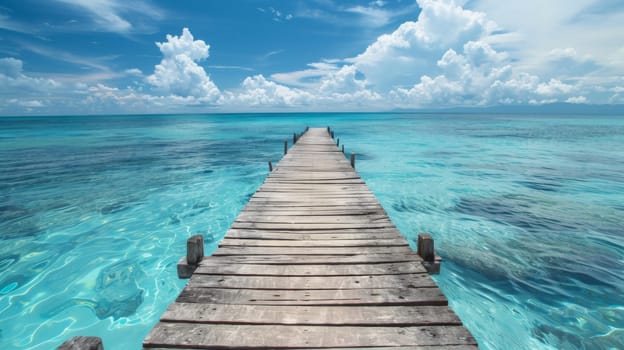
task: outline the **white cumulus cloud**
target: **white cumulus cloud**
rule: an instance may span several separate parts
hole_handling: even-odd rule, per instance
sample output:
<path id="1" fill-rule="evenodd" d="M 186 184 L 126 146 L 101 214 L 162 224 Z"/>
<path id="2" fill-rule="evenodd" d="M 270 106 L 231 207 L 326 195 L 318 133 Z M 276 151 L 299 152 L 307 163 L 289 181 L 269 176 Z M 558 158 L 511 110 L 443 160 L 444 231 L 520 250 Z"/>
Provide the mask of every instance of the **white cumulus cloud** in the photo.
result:
<path id="1" fill-rule="evenodd" d="M 578 104 L 587 103 L 588 101 L 588 99 L 584 96 L 574 96 L 569 98 L 565 101 L 568 103 Z"/>
<path id="2" fill-rule="evenodd" d="M 439 75 L 432 77 L 424 75 L 419 82 L 408 88 L 397 88 L 391 92 L 394 102 L 404 107 L 476 106 L 485 106 L 503 104 L 524 104 L 528 103 L 537 104 L 566 100 L 569 95 L 577 90 L 577 86 L 554 79 L 542 82 L 538 76 L 522 72 L 516 73 L 507 54 L 497 52 L 485 42 L 479 41 L 470 41 L 464 45 L 462 52 L 458 53 L 450 48 L 437 63 Z"/>
<path id="3" fill-rule="evenodd" d="M 478 39 L 495 29 L 495 24 L 487 20 L 484 13 L 467 10 L 452 1 L 419 0 L 418 3 L 422 10 L 416 21 L 409 21 L 402 24 L 392 33 L 381 35 L 375 42 L 368 46 L 364 52 L 349 60 L 378 89 L 387 90 L 393 87 L 412 83 L 435 68 L 436 60 L 448 49 L 460 49 L 468 41 Z"/>
<path id="4" fill-rule="evenodd" d="M 256 75 L 246 78 L 241 85 L 241 90 L 234 92 L 230 92 L 228 102 L 231 104 L 241 104 L 249 106 L 269 106 L 282 107 L 305 106 L 310 104 L 314 98 L 312 94 L 304 90 L 285 86 L 266 79 L 263 75 Z"/>
<path id="5" fill-rule="evenodd" d="M 270 80 L 261 75 L 252 76 L 245 79 L 237 91 L 227 91 L 223 106 L 229 108 L 262 107 L 267 110 L 279 108 L 318 110 L 359 110 L 378 105 L 382 98 L 380 94 L 366 89 L 366 82 L 357 78 L 353 66 L 344 66 L 343 68 L 328 75 L 313 87 L 301 88 L 290 87 Z"/>
<path id="6" fill-rule="evenodd" d="M 20 96 L 30 96 L 39 95 L 50 93 L 60 88 L 61 84 L 54 80 L 34 77 L 24 74 L 23 69 L 23 63 L 21 60 L 10 57 L 5 58 L 0 58 L 0 95 L 5 96 L 9 96 L 13 95 Z"/>
<path id="7" fill-rule="evenodd" d="M 321 79 L 319 89 L 320 93 L 349 93 L 364 90 L 368 84 L 366 80 L 362 78 L 358 78 L 357 75 L 358 71 L 353 65 L 346 65 L 336 71 L 330 73 Z"/>
<path id="8" fill-rule="evenodd" d="M 204 102 L 214 102 L 219 99 L 221 92 L 209 77 L 204 68 L 198 65 L 199 62 L 209 57 L 209 46 L 202 40 L 195 40 L 193 36 L 188 28 L 184 28 L 180 36 L 166 35 L 167 41 L 156 43 L 163 55 L 161 62 L 155 66 L 155 70 L 153 74 L 147 77 L 147 81 L 155 87 L 156 91 L 166 95 L 174 95 L 184 97 L 192 97 Z"/>

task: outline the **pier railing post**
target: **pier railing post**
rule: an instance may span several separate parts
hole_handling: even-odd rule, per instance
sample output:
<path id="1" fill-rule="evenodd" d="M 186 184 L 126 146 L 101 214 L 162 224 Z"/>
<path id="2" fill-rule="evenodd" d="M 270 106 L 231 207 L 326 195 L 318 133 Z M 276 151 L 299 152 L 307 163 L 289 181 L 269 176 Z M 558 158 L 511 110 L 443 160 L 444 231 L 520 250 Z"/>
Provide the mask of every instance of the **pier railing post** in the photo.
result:
<path id="1" fill-rule="evenodd" d="M 334 131 L 331 131 L 330 135 L 331 133 L 331 138 L 334 139 Z"/>
<path id="2" fill-rule="evenodd" d="M 337 138 L 337 147 L 340 147 L 340 140 L 341 139 Z"/>
<path id="3" fill-rule="evenodd" d="M 350 161 L 350 165 L 351 163 L 352 168 L 355 168 L 355 153 L 351 152 Z"/>
<path id="4" fill-rule="evenodd" d="M 293 145 L 297 142 L 298 136 L 297 138 L 297 133 L 293 133 Z"/>
<path id="5" fill-rule="evenodd" d="M 343 143 L 342 148 L 342 152 L 344 155 L 345 151 L 345 147 Z"/>
<path id="6" fill-rule="evenodd" d="M 439 274 L 441 262 L 441 258 L 435 255 L 434 245 L 434 241 L 430 234 L 423 233 L 419 233 L 418 236 L 418 241 L 417 252 L 419 256 L 423 259 L 423 265 L 430 274 Z"/>
<path id="7" fill-rule="evenodd" d="M 190 278 L 190 277 L 204 257 L 204 243 L 202 235 L 194 235 L 187 240 L 187 253 L 185 257 L 182 257 L 177 266 L 178 277 L 181 278 Z"/>
<path id="8" fill-rule="evenodd" d="M 271 171 L 272 173 L 273 169 L 272 163 L 270 160 L 268 163 L 270 173 Z"/>
<path id="9" fill-rule="evenodd" d="M 189 264 L 196 265 L 203 259 L 204 255 L 204 244 L 202 235 L 194 235 L 187 240 L 187 261 Z"/>
<path id="10" fill-rule="evenodd" d="M 284 143 L 284 155 L 286 155 L 288 150 L 288 140 L 285 140 Z"/>

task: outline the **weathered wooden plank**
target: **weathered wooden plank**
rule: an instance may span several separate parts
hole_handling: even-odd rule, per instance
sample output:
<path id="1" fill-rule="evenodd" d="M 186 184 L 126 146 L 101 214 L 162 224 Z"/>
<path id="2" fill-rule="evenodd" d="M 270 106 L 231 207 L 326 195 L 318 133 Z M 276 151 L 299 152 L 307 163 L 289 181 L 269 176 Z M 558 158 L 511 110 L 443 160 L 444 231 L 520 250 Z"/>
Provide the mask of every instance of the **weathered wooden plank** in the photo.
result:
<path id="1" fill-rule="evenodd" d="M 326 201 L 306 202 L 279 201 L 275 201 L 269 205 L 267 204 L 265 199 L 261 199 L 253 202 L 248 202 L 247 206 L 263 208 L 271 210 L 284 210 L 293 207 L 301 207 L 299 208 L 292 208 L 292 210 L 303 210 L 307 209 L 314 210 L 314 209 L 323 210 L 337 209 L 344 210 L 378 210 L 383 209 L 380 204 L 375 202 L 349 203 L 330 202 Z"/>
<path id="2" fill-rule="evenodd" d="M 334 172 L 326 171 L 322 172 L 298 171 L 293 171 L 289 172 L 282 169 L 278 167 L 272 174 L 272 180 L 301 180 L 306 181 L 310 180 L 319 181 L 351 180 L 359 180 L 359 177 L 353 173 L 347 172 Z"/>
<path id="3" fill-rule="evenodd" d="M 362 215 L 307 215 L 303 216 L 287 215 L 268 215 L 265 213 L 258 214 L 249 212 L 244 213 L 237 217 L 235 222 L 240 223 L 278 223 L 301 224 L 317 224 L 322 221 L 325 224 L 335 223 L 344 224 L 357 224 L 376 223 L 391 224 L 390 219 L 385 215 L 378 214 Z"/>
<path id="4" fill-rule="evenodd" d="M 262 183 L 262 185 L 258 188 L 259 191 L 268 192 L 283 192 L 290 191 L 307 193 L 311 193 L 315 191 L 328 192 L 345 192 L 366 193 L 370 193 L 370 191 L 364 183 L 350 184 L 322 184 L 324 183 L 317 184 L 303 185 L 295 183 L 286 183 L 273 181 Z"/>
<path id="5" fill-rule="evenodd" d="M 223 288 L 269 290 L 306 290 L 313 289 L 317 290 L 330 289 L 353 289 L 408 288 L 433 288 L 437 287 L 427 273 L 415 273 L 413 274 L 354 276 L 324 276 L 320 277 L 314 276 L 250 276 L 228 275 L 212 276 L 208 275 L 194 274 L 187 285 L 192 288 Z"/>
<path id="6" fill-rule="evenodd" d="M 415 253 L 405 254 L 370 254 L 348 255 L 329 255 L 331 252 L 327 252 L 323 255 L 289 255 L 285 254 L 277 255 L 214 255 L 203 260 L 201 264 L 208 261 L 213 261 L 216 263 L 228 264 L 239 263 L 256 263 L 282 265 L 284 264 L 297 265 L 320 264 L 330 264 L 334 265 L 343 264 L 371 264 L 384 263 L 407 262 L 422 262 L 422 258 Z"/>
<path id="7" fill-rule="evenodd" d="M 305 233 L 286 231 L 268 231 L 246 230 L 229 230 L 225 238 L 229 240 L 240 239 L 255 239 L 278 240 L 301 240 L 305 241 L 324 240 L 375 240 L 382 241 L 387 239 L 392 240 L 402 238 L 397 232 L 381 232 L 343 233 L 342 231 L 331 233 L 319 232 L 317 231 L 313 233 Z"/>
<path id="8" fill-rule="evenodd" d="M 284 202 L 290 203 L 290 202 L 318 204 L 338 204 L 342 205 L 355 204 L 378 204 L 377 199 L 371 196 L 357 195 L 341 195 L 329 194 L 325 195 L 319 194 L 310 195 L 302 194 L 293 194 L 291 195 L 261 195 L 255 196 L 250 199 L 253 203 L 271 203 L 275 202 L 279 203 Z"/>
<path id="9" fill-rule="evenodd" d="M 295 147 L 291 150 L 296 151 L 296 156 L 287 156 L 282 159 L 283 163 L 287 164 L 291 163 L 300 162 L 303 160 L 309 160 L 312 164 L 331 166 L 338 166 L 344 163 L 345 158 L 344 155 L 339 152 L 335 146 L 330 144 L 326 145 L 309 145 L 309 144 L 304 147 Z M 328 163 L 327 160 L 335 160 L 338 162 L 332 163 Z"/>
<path id="10" fill-rule="evenodd" d="M 395 226 L 390 222 L 352 223 L 294 223 L 250 222 L 239 222 L 235 221 L 231 227 L 236 229 L 245 228 L 271 230 L 330 230 L 346 228 L 349 229 L 363 229 L 392 228 Z"/>
<path id="11" fill-rule="evenodd" d="M 256 193 L 258 198 L 261 197 L 276 197 L 285 196 L 308 197 L 322 197 L 320 198 L 332 197 L 337 198 L 352 197 L 361 198 L 359 197 L 367 198 L 371 198 L 371 194 L 353 191 L 335 189 L 337 190 L 325 189 L 318 188 L 313 191 L 309 189 L 307 190 L 282 189 L 260 190 Z"/>
<path id="12" fill-rule="evenodd" d="M 298 305 L 321 306 L 338 306 L 342 305 L 357 306 L 390 306 L 409 305 L 422 306 L 426 305 L 433 306 L 441 306 L 448 305 L 447 299 L 438 288 L 383 289 L 305 290 L 263 290 L 204 288 L 198 288 L 187 286 L 178 297 L 176 302 L 197 303 L 208 303 L 254 305 Z"/>
<path id="13" fill-rule="evenodd" d="M 273 207 L 272 210 L 280 210 L 285 207 L 297 207 L 300 209 L 305 209 L 309 208 L 313 209 L 317 208 L 336 209 L 379 209 L 380 205 L 376 202 L 372 201 L 367 202 L 365 201 L 360 202 L 356 200 L 317 200 L 313 201 L 311 200 L 307 201 L 303 200 L 273 200 L 265 198 L 258 199 L 255 199 L 248 202 L 250 206 Z"/>
<path id="14" fill-rule="evenodd" d="M 281 173 L 283 175 L 289 172 L 293 173 L 302 172 L 310 172 L 318 174 L 323 173 L 343 175 L 349 170 L 346 166 L 338 167 L 327 168 L 323 169 L 313 165 L 306 165 L 302 163 L 296 163 L 298 164 L 280 165 Z"/>
<path id="15" fill-rule="evenodd" d="M 339 348 L 335 347 L 323 348 L 325 350 L 394 350 L 474 350 L 479 349 L 475 343 L 471 345 L 442 345 L 420 346 L 407 346 L 385 347 L 359 347 Z M 179 350 L 195 350 L 198 348 L 192 348 L 176 346 L 168 347 L 167 348 L 161 347 L 144 347 L 145 349 L 156 350 L 174 349 Z M 294 347 L 290 347 L 289 350 L 302 350 L 307 348 Z"/>
<path id="16" fill-rule="evenodd" d="M 327 222 L 319 223 L 319 219 L 315 217 L 297 217 L 293 218 L 285 217 L 273 217 L 261 219 L 262 215 L 258 215 L 259 219 L 255 220 L 248 218 L 237 218 L 232 226 L 236 225 L 236 228 L 248 228 L 259 227 L 264 228 L 270 225 L 298 225 L 300 229 L 317 229 L 322 228 L 326 229 L 337 228 L 352 228 L 356 229 L 365 228 L 371 229 L 384 228 L 391 228 L 395 226 L 389 219 L 379 218 L 379 219 L 367 217 L 350 217 L 342 219 L 338 218 L 328 220 Z M 278 226 L 278 228 L 288 228 L 291 226 Z"/>
<path id="17" fill-rule="evenodd" d="M 343 264 L 339 265 L 329 264 L 285 265 L 255 264 L 225 264 L 207 259 L 195 270 L 195 274 L 217 275 L 284 276 L 364 276 L 401 274 L 418 273 L 424 273 L 427 271 L 420 262 L 405 262 L 391 263 L 369 264 Z"/>
<path id="18" fill-rule="evenodd" d="M 282 199 L 260 198 L 252 198 L 249 201 L 250 204 L 262 205 L 266 206 L 268 205 L 281 206 L 291 206 L 295 205 L 304 207 L 308 206 L 312 207 L 325 206 L 338 206 L 361 207 L 376 207 L 380 204 L 375 200 L 343 199 L 335 198 L 337 199 L 299 199 L 295 198 L 291 199 Z"/>
<path id="19" fill-rule="evenodd" d="M 336 185 L 349 185 L 353 186 L 360 185 L 365 185 L 364 180 L 360 179 L 352 179 L 344 180 L 346 179 L 338 180 L 306 180 L 294 178 L 282 179 L 271 179 L 269 178 L 263 183 L 273 185 L 273 184 L 288 185 L 295 185 L 299 186 L 308 185 L 313 186 Z"/>
<path id="20" fill-rule="evenodd" d="M 307 247 L 311 248 L 326 247 L 373 247 L 408 246 L 408 242 L 403 239 L 397 237 L 396 239 L 392 239 L 380 240 L 376 239 L 362 240 L 343 240 L 339 239 L 327 240 L 316 240 L 312 241 L 302 240 L 273 240 L 263 239 L 259 240 L 249 239 L 223 239 L 219 244 L 220 247 L 233 246 L 245 246 L 268 247 Z"/>
<path id="21" fill-rule="evenodd" d="M 370 193 L 370 190 L 363 184 L 315 184 L 309 185 L 291 184 L 276 182 L 266 182 L 257 190 L 260 192 L 293 192 L 312 193 L 316 192 L 325 193 L 345 192 L 362 193 Z"/>
<path id="22" fill-rule="evenodd" d="M 412 253 L 411 249 L 407 246 L 403 247 L 325 247 L 321 248 L 307 247 L 249 247 L 223 246 L 213 253 L 213 256 L 236 255 L 243 255 L 247 256 L 252 255 L 351 255 L 374 254 L 407 254 Z"/>
<path id="23" fill-rule="evenodd" d="M 341 189 L 337 187 L 333 189 L 326 186 L 318 186 L 308 185 L 311 186 L 305 189 L 285 188 L 262 188 L 256 193 L 265 197 L 270 196 L 277 196 L 281 195 L 283 196 L 289 194 L 295 196 L 311 196 L 328 197 L 332 196 L 337 197 L 344 197 L 349 196 L 356 197 L 360 196 L 369 198 L 370 194 L 354 190 L 345 189 Z"/>
<path id="24" fill-rule="evenodd" d="M 164 322 L 174 322 L 228 324 L 262 324 L 285 325 L 330 325 L 353 326 L 394 326 L 398 327 L 421 326 L 462 325 L 460 319 L 446 306 L 387 306 L 383 307 L 373 306 L 336 306 L 332 307 L 316 306 L 261 305 L 206 304 L 188 303 L 172 303 L 160 319 Z"/>
<path id="25" fill-rule="evenodd" d="M 339 234 L 343 235 L 348 234 L 360 234 L 364 235 L 385 234 L 392 234 L 396 237 L 402 237 L 396 227 L 389 227 L 387 228 L 369 228 L 371 229 L 363 228 L 358 229 L 350 228 L 338 228 L 327 230 L 309 230 L 303 229 L 299 230 L 279 229 L 271 229 L 269 230 L 265 229 L 243 228 L 230 228 L 226 234 L 228 238 L 230 234 L 241 233 L 245 234 L 250 233 L 254 233 L 297 234 L 303 234 L 314 235 L 317 237 L 322 237 L 315 235 L 329 234 Z"/>
<path id="26" fill-rule="evenodd" d="M 413 346 L 424 345 L 443 345 L 476 344 L 474 338 L 461 326 L 388 327 L 359 327 L 347 326 L 341 327 L 319 326 L 250 325 L 215 325 L 161 322 L 157 325 L 152 333 L 145 339 L 144 346 L 156 346 L 175 345 L 184 346 L 193 345 L 206 348 L 216 347 L 225 348 L 257 347 L 262 348 L 304 347 L 313 348 L 340 347 L 372 347 L 409 345 Z"/>
<path id="27" fill-rule="evenodd" d="M 314 194 L 296 193 L 286 194 L 271 192 L 273 193 L 262 193 L 255 196 L 252 198 L 258 201 L 305 201 L 316 202 L 329 201 L 336 202 L 359 201 L 365 203 L 378 203 L 375 197 L 371 195 L 341 194 L 322 194 L 318 193 Z"/>
<path id="28" fill-rule="evenodd" d="M 312 187 L 305 190 L 299 189 L 294 189 L 290 188 L 290 191 L 280 190 L 273 189 L 269 190 L 262 188 L 254 194 L 258 197 L 281 197 L 293 195 L 301 196 L 314 197 L 316 196 L 321 197 L 356 197 L 371 198 L 372 194 L 369 190 L 367 194 L 363 189 L 358 191 L 344 190 L 340 190 L 335 187 L 334 188 L 323 185 L 323 188 L 318 184 L 314 185 L 311 185 Z M 318 191 L 310 191 L 313 187 Z"/>
<path id="29" fill-rule="evenodd" d="M 305 209 L 295 208 L 289 208 L 289 207 L 278 209 L 272 208 L 268 208 L 261 206 L 250 206 L 245 208 L 245 211 L 238 218 L 255 215 L 278 216 L 284 217 L 293 216 L 301 217 L 310 216 L 318 217 L 331 216 L 350 216 L 348 217 L 375 215 L 387 215 L 381 208 L 365 209 L 367 208 L 345 208 L 341 209 L 331 208 L 313 208 L 315 207 Z"/>
<path id="30" fill-rule="evenodd" d="M 348 191 L 322 191 L 324 192 L 317 191 L 313 192 L 301 191 L 291 191 L 287 192 L 281 191 L 262 191 L 262 190 L 255 193 L 254 197 L 259 198 L 268 197 L 272 198 L 276 198 L 287 197 L 287 198 L 294 197 L 317 198 L 318 197 L 324 198 L 328 197 L 335 198 L 355 198 L 376 199 L 371 193 Z"/>
<path id="31" fill-rule="evenodd" d="M 268 208 L 273 211 L 280 210 L 304 210 L 308 211 L 319 210 L 379 210 L 383 208 L 378 204 L 367 204 L 363 203 L 359 204 L 344 204 L 318 203 L 314 204 L 308 203 L 274 203 L 269 206 L 265 205 L 262 203 L 249 203 L 243 210 L 264 210 Z"/>
<path id="32" fill-rule="evenodd" d="M 284 178 L 286 179 L 272 180 L 266 180 L 265 184 L 266 183 L 272 183 L 295 184 L 303 185 L 307 184 L 311 185 L 326 184 L 337 184 L 335 185 L 344 184 L 364 184 L 363 180 L 357 178 L 349 179 L 344 179 L 322 180 L 308 180 L 292 179 Z"/>
<path id="33" fill-rule="evenodd" d="M 320 173 L 317 175 L 310 174 L 309 176 L 299 175 L 301 176 L 296 176 L 286 173 L 280 174 L 271 179 L 269 183 L 273 183 L 278 181 L 282 183 L 303 182 L 310 182 L 314 184 L 333 183 L 350 183 L 361 184 L 365 183 L 358 177 L 354 176 L 340 176 L 342 175 L 327 172 L 323 174 Z"/>

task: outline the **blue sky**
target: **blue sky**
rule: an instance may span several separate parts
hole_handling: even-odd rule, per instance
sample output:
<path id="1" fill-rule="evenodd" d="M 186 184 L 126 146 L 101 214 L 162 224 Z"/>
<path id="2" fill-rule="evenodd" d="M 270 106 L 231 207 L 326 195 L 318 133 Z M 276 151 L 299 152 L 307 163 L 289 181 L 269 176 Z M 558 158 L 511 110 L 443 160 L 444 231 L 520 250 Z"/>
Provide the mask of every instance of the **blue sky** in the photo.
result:
<path id="1" fill-rule="evenodd" d="M 537 105 L 558 102 L 602 104 L 624 104 L 624 3 L 620 0 L 561 0 L 537 1 L 458 0 L 298 1 L 231 1 L 15 0 L 4 0 L 0 5 L 0 115 L 279 111 L 374 111 L 401 108 L 435 108 L 512 105 Z"/>

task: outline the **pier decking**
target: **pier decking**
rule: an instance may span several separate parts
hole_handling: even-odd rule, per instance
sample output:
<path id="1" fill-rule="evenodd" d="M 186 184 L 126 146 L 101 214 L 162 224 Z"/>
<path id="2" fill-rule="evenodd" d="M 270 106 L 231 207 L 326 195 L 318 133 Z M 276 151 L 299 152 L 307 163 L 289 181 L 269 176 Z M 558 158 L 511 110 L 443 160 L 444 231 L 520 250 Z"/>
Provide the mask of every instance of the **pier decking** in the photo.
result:
<path id="1" fill-rule="evenodd" d="M 447 304 L 447 300 L 423 267 L 421 257 L 412 251 L 378 202 L 329 135 L 327 129 L 309 129 L 288 152 L 266 179 L 233 224 L 212 256 L 204 258 L 194 272 L 188 284 L 144 341 L 144 348 L 208 349 L 217 348 L 271 349 L 276 348 L 300 349 L 313 348 L 334 349 L 341 348 L 476 349 L 476 342 Z"/>

